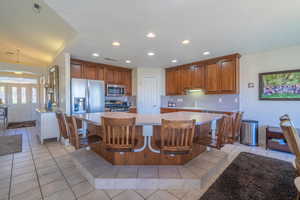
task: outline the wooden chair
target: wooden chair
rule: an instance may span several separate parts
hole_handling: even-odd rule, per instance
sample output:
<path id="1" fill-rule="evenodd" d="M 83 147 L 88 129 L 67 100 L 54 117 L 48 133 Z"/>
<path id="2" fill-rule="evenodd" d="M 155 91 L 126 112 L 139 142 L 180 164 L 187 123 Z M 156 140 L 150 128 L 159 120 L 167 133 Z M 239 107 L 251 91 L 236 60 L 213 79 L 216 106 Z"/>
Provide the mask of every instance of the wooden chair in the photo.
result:
<path id="1" fill-rule="evenodd" d="M 99 136 L 95 135 L 90 136 L 86 137 L 82 137 L 82 135 L 78 133 L 76 118 L 72 116 L 67 116 L 65 115 L 66 120 L 68 129 L 69 129 L 69 138 L 70 144 L 74 146 L 76 150 L 77 149 L 78 149 L 90 146 L 92 144 L 93 144 L 97 143 L 101 141 L 101 139 Z"/>
<path id="2" fill-rule="evenodd" d="M 138 141 L 136 137 L 136 126 L 135 128 L 136 119 L 134 118 L 122 118 L 122 119 L 102 117 L 101 119 L 102 123 L 103 139 L 103 144 L 105 145 L 105 149 L 108 151 L 113 152 L 131 152 L 137 147 L 137 143 Z"/>
<path id="3" fill-rule="evenodd" d="M 211 132 L 207 135 L 203 136 L 199 136 L 195 138 L 194 142 L 198 144 L 214 148 L 219 149 L 220 149 L 227 143 L 228 139 L 228 138 L 227 134 L 230 127 L 230 123 L 232 122 L 230 116 L 223 116 L 218 122 L 216 134 L 215 133 L 216 137 L 214 139 Z"/>
<path id="4" fill-rule="evenodd" d="M 160 140 L 156 141 L 156 145 L 160 148 L 161 152 L 165 154 L 174 154 L 172 155 L 181 154 L 187 154 L 191 152 L 193 144 L 193 141 L 195 133 L 195 125 L 196 121 L 194 120 L 188 120 L 174 121 L 162 119 L 162 122 L 160 136 Z"/>
<path id="5" fill-rule="evenodd" d="M 234 119 L 232 121 L 232 126 L 231 135 L 228 136 L 228 140 L 232 145 L 235 142 L 239 141 L 241 128 L 241 124 L 243 115 L 243 112 L 238 112 L 237 114 L 236 112 Z"/>
<path id="6" fill-rule="evenodd" d="M 69 135 L 68 131 L 67 124 L 65 116 L 65 114 L 61 112 L 56 112 L 56 117 L 58 122 L 60 134 L 59 138 L 60 140 L 62 136 L 64 139 L 68 139 L 68 135 Z"/>
<path id="7" fill-rule="evenodd" d="M 284 116 L 280 117 L 280 125 L 283 131 L 283 133 L 290 149 L 295 155 L 296 156 L 295 158 L 294 165 L 297 175 L 300 176 L 300 139 L 296 129 L 292 121 L 288 115 L 282 115 Z"/>
<path id="8" fill-rule="evenodd" d="M 297 177 L 294 181 L 294 183 L 296 187 L 298 192 L 297 195 L 296 200 L 300 200 L 300 177 Z"/>

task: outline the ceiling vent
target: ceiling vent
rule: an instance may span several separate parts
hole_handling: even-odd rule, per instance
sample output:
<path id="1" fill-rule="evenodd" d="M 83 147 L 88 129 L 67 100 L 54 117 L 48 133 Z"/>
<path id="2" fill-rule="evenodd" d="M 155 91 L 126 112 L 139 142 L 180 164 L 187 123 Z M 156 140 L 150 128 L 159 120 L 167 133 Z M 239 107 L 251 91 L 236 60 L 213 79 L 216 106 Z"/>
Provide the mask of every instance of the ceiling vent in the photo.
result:
<path id="1" fill-rule="evenodd" d="M 107 58 L 104 58 L 105 61 L 116 62 L 119 60 L 111 58 L 105 57 Z"/>

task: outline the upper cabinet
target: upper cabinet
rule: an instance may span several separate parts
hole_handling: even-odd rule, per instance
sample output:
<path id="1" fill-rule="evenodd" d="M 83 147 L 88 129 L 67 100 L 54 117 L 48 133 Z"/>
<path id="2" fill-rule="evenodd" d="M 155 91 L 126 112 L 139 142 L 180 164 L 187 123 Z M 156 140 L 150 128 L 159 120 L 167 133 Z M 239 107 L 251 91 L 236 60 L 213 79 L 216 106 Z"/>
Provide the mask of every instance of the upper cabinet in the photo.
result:
<path id="1" fill-rule="evenodd" d="M 235 54 L 211 59 L 197 62 L 190 64 L 175 67 L 166 69 L 166 95 L 181 95 L 185 94 L 186 90 L 193 89 L 204 89 L 206 94 L 239 94 L 239 62 L 240 54 Z M 175 71 L 180 72 L 176 77 Z"/>
<path id="2" fill-rule="evenodd" d="M 180 95 L 181 93 L 181 89 L 180 87 L 181 83 L 180 70 L 175 68 L 176 69 L 169 68 L 171 69 L 166 69 L 166 92 L 168 96 L 176 95 Z"/>
<path id="3" fill-rule="evenodd" d="M 85 61 L 75 59 L 71 59 L 71 77 L 74 78 L 79 78 L 93 80 L 101 80 L 105 81 L 106 84 L 111 84 L 122 85 L 126 86 L 126 94 L 129 96 L 133 95 L 132 94 L 132 74 L 132 70 L 127 68 L 118 67 L 104 64 L 96 63 Z"/>

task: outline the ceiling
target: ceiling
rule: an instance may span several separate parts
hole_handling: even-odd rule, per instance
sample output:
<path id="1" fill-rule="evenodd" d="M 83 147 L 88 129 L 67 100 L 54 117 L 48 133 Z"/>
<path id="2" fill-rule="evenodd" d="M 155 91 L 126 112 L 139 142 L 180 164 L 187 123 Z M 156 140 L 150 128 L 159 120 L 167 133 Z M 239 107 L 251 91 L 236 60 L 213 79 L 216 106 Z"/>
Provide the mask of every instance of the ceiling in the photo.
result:
<path id="1" fill-rule="evenodd" d="M 51 64 L 56 55 L 64 49 L 66 45 L 70 43 L 76 34 L 76 31 L 58 15 L 42 1 L 38 0 L 0 0 L 0 61 L 8 63 L 18 63 L 29 66 L 47 66 Z M 41 9 L 40 13 L 34 12 L 33 3 L 37 3 L 41 5 Z"/>
<path id="2" fill-rule="evenodd" d="M 94 61 L 124 66 L 141 67 L 165 67 L 238 52 L 242 54 L 261 51 L 300 44 L 300 0 L 285 1 L 281 0 L 228 0 L 224 1 L 216 0 L 135 0 L 124 1 L 116 0 L 91 0 L 87 1 L 77 0 L 47 0 L 48 5 L 52 8 L 78 31 L 78 38 L 69 49 L 73 57 Z M 153 39 L 146 38 L 147 32 L 153 32 L 158 36 Z M 116 62 L 107 62 L 103 60 L 107 57 L 120 60 Z M 121 43 L 121 47 L 112 47 L 113 40 Z M 191 41 L 190 45 L 182 45 L 181 41 L 187 39 Z M 211 56 L 203 56 L 203 51 L 211 51 Z M 153 51 L 156 55 L 151 57 L 147 56 L 148 51 Z M 94 58 L 90 55 L 95 52 L 99 53 L 100 57 Z M 177 59 L 178 63 L 171 63 L 171 59 Z M 127 59 L 132 60 L 130 64 L 124 63 Z"/>

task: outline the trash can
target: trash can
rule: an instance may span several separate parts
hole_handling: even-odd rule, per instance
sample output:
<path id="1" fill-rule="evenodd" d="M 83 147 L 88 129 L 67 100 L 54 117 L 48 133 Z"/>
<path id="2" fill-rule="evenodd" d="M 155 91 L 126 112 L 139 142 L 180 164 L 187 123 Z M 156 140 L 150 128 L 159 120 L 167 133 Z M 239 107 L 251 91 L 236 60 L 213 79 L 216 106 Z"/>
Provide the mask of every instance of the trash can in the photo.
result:
<path id="1" fill-rule="evenodd" d="M 257 146 L 258 144 L 258 121 L 252 120 L 242 120 L 241 129 L 240 139 L 240 143 L 243 144 L 251 146 Z"/>

